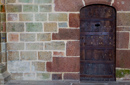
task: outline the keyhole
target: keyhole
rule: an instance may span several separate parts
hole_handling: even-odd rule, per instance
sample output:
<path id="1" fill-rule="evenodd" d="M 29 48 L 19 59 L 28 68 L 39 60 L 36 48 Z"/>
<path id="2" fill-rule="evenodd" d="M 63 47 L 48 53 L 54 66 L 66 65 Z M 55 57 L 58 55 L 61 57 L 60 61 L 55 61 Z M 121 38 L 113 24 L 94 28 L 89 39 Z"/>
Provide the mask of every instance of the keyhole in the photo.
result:
<path id="1" fill-rule="evenodd" d="M 95 24 L 96 27 L 99 27 L 101 25 L 99 24 Z"/>

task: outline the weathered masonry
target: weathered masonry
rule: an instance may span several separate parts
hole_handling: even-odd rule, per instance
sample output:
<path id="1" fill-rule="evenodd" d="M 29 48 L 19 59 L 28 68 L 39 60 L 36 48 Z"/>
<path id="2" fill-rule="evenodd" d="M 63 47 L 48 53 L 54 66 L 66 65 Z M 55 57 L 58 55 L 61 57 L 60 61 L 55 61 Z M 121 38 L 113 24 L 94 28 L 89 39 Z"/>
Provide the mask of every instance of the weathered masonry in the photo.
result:
<path id="1" fill-rule="evenodd" d="M 0 0 L 0 43 L 1 41 L 0 48 L 0 59 L 2 63 L 0 67 L 8 68 L 0 73 L 9 72 L 12 80 L 71 80 L 75 80 L 79 81 L 81 80 L 94 81 L 98 80 L 103 81 L 125 80 L 129 80 L 130 70 L 130 43 L 129 39 L 130 27 L 130 0 Z"/>

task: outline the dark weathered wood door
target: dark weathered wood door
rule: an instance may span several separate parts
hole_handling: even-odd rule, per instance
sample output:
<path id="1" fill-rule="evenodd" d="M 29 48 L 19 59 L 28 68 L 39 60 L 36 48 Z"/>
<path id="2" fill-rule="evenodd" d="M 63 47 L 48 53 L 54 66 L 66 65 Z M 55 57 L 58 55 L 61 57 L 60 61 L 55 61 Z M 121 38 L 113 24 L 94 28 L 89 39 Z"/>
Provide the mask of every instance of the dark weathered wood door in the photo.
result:
<path id="1" fill-rule="evenodd" d="M 81 9 L 80 14 L 80 52 L 80 77 L 81 81 L 85 80 L 86 81 L 115 81 L 115 71 L 116 45 L 116 35 L 116 10 L 112 7 L 104 5 L 90 5 Z"/>

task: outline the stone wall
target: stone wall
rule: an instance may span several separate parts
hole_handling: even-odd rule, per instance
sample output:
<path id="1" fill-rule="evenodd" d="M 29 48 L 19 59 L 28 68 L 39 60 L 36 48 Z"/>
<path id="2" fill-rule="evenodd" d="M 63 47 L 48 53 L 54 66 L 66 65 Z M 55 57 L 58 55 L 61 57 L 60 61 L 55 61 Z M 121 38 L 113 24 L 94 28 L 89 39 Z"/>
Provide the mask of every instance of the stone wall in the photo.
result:
<path id="1" fill-rule="evenodd" d="M 21 80 L 62 80 L 71 78 L 73 79 L 76 75 L 76 79 L 79 79 L 78 75 L 79 73 L 79 28 L 76 27 L 72 28 L 69 26 L 69 14 L 72 15 L 68 12 L 59 12 L 55 10 L 55 5 L 56 7 L 54 0 L 7 0 L 6 4 L 7 22 L 6 32 L 7 32 L 7 43 L 8 57 L 7 55 L 8 61 L 8 71 L 12 74 L 12 78 L 14 79 Z M 73 46 L 76 46 L 71 49 L 69 49 Z"/>
<path id="2" fill-rule="evenodd" d="M 117 54 L 116 58 L 117 68 L 130 68 L 130 62 L 129 64 L 130 54 L 129 39 L 130 25 L 130 21 L 129 23 L 130 17 L 130 1 L 128 0 L 7 0 L 6 3 L 6 20 L 7 46 L 8 53 L 7 58 L 7 66 L 8 70 L 12 75 L 12 79 L 21 80 L 79 80 L 80 62 L 80 51 L 79 36 L 80 38 L 79 31 L 79 27 L 80 21 L 79 17 L 80 9 L 85 6 L 91 4 L 105 4 L 114 6 L 117 10 Z M 128 78 L 123 78 L 126 79 L 130 79 Z"/>
<path id="3" fill-rule="evenodd" d="M 4 0 L 0 0 L 0 64 L 2 61 L 5 65 L 7 61 L 6 56 L 7 53 L 5 52 L 7 52 L 6 47 L 6 29 L 5 31 L 6 27 L 6 18 L 5 7 L 4 3 L 5 5 Z"/>
<path id="4" fill-rule="evenodd" d="M 130 59 L 130 54 L 129 56 L 130 50 L 130 40 L 129 42 L 130 38 L 129 34 L 130 32 L 130 23 L 129 21 L 130 17 L 129 19 L 130 15 L 130 1 L 128 0 L 114 0 L 113 6 L 117 9 L 117 29 L 116 27 L 117 33 L 117 38 L 116 43 L 117 41 L 116 46 L 117 46 L 116 57 L 116 64 L 117 68 L 116 75 L 118 80 L 119 77 L 119 80 L 130 80 L 130 71 L 129 73 L 130 65 L 129 67 L 130 63 L 129 61 Z"/>

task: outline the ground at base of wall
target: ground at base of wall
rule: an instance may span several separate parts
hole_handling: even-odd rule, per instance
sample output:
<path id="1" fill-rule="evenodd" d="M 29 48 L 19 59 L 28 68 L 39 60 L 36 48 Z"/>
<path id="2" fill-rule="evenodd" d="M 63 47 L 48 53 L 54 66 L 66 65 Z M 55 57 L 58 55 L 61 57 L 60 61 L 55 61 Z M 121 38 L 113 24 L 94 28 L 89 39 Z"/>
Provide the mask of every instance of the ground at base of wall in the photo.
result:
<path id="1" fill-rule="evenodd" d="M 4 85 L 130 85 L 130 81 L 123 81 L 109 82 L 90 82 L 82 83 L 81 81 L 81 83 L 78 81 L 23 81 L 21 80 L 17 81 L 19 80 L 15 81 L 17 80 L 13 80 Z"/>

